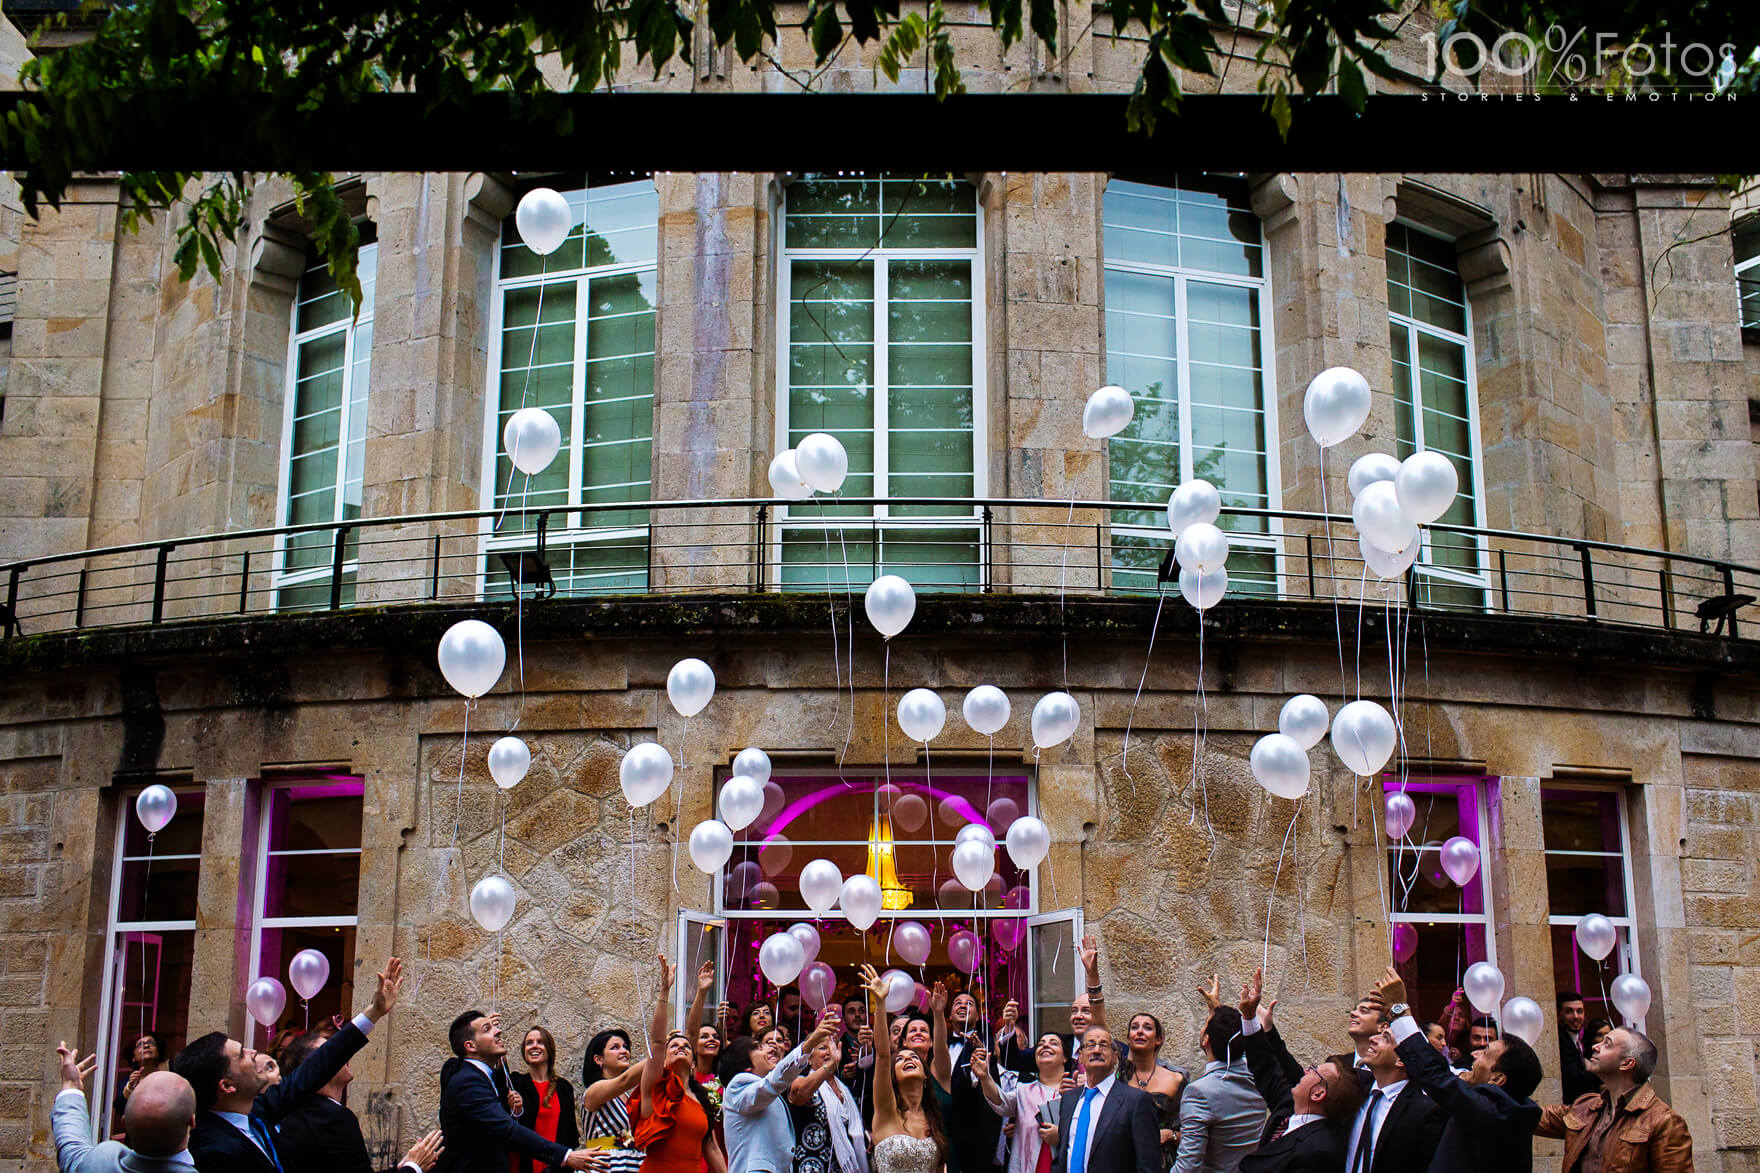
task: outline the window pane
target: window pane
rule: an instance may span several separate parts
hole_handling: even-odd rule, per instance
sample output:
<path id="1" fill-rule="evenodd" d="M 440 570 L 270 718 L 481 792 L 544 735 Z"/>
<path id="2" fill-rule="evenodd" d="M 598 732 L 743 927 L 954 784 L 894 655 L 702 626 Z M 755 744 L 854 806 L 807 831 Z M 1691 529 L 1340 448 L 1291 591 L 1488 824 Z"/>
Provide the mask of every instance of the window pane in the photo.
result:
<path id="1" fill-rule="evenodd" d="M 786 531 L 782 543 L 781 582 L 783 589 L 824 589 L 828 584 L 840 591 L 849 588 L 862 591 L 874 580 L 873 562 L 877 555 L 871 529 L 865 524 L 859 528 L 837 529 L 797 529 Z"/>
<path id="2" fill-rule="evenodd" d="M 572 443 L 576 296 L 577 282 L 569 280 L 507 290 L 504 295 L 500 389 L 495 431 L 489 439 L 497 453 L 495 490 L 497 504 L 539 507 L 563 506 L 569 503 L 569 453 Z M 548 410 L 560 428 L 562 449 L 550 466 L 529 480 L 513 468 L 502 438 L 507 420 L 524 406 Z M 503 528 L 521 529 L 521 519 L 504 518 Z M 535 519 L 525 523 L 523 528 L 535 530 Z"/>
<path id="3" fill-rule="evenodd" d="M 290 960 L 301 950 L 314 949 L 323 954 L 330 963 L 330 979 L 306 1007 L 292 988 L 288 989 L 288 1003 L 279 1026 L 290 1026 L 302 1031 L 333 1015 L 351 1016 L 356 1009 L 354 974 L 355 927 L 293 928 L 265 929 L 261 938 L 259 971 L 263 974 L 280 976 L 284 982 Z M 252 1023 L 258 1046 L 265 1046 L 276 1031 L 256 1028 Z"/>
<path id="4" fill-rule="evenodd" d="M 889 496 L 971 497 L 975 483 L 973 440 L 971 275 L 969 262 L 893 261 L 888 270 Z M 895 506 L 894 516 L 918 516 L 969 512 L 969 506 Z"/>
<path id="5" fill-rule="evenodd" d="M 1599 963 L 1582 951 L 1575 942 L 1573 925 L 1552 925 L 1549 930 L 1554 968 L 1555 988 L 1560 992 L 1573 990 L 1583 995 L 1588 1027 L 1593 1028 L 1596 1019 L 1603 1019 L 1617 1026 L 1624 1020 L 1611 1000 L 1609 992 L 1612 981 L 1621 972 L 1632 971 L 1630 928 L 1616 925 L 1617 943 L 1614 951 Z"/>
<path id="6" fill-rule="evenodd" d="M 155 921 L 193 921 L 197 914 L 200 859 L 176 859 L 130 860 L 123 865 L 122 886 L 118 906 L 118 919 L 124 922 Z"/>
<path id="7" fill-rule="evenodd" d="M 1547 788 L 1542 791 L 1542 821 L 1548 880 L 1549 914 L 1557 916 L 1579 916 L 1595 913 L 1613 917 L 1628 916 L 1625 895 L 1626 881 L 1619 796 L 1613 791 L 1585 791 Z"/>
<path id="8" fill-rule="evenodd" d="M 884 531 L 882 572 L 898 574 L 918 588 L 934 591 L 965 591 L 975 589 L 980 583 L 978 563 L 980 553 L 976 530 L 928 530 L 911 527 L 898 527 Z M 964 492 L 970 493 L 969 482 Z"/>
<path id="9" fill-rule="evenodd" d="M 269 842 L 271 851 L 335 850 L 361 847 L 362 785 L 359 781 L 340 780 L 332 782 L 275 788 L 271 791 L 272 817 Z"/>
<path id="10" fill-rule="evenodd" d="M 120 1131 L 123 1100 L 121 1092 L 133 1067 L 134 1044 L 145 1032 L 154 1032 L 163 1043 L 165 1060 L 175 1056 L 189 1040 L 188 1004 L 193 975 L 194 930 L 117 933 L 114 940 L 114 966 L 111 975 L 110 1067 L 87 1089 L 95 1098 L 103 1087 L 112 1109 L 111 1130 Z"/>
<path id="11" fill-rule="evenodd" d="M 1059 920 L 1036 926 L 1032 932 L 1034 971 L 1033 1007 L 1035 1015 L 1033 1028 L 1038 1032 L 1056 1031 L 1062 1033 L 1069 1031 L 1069 1013 L 1076 987 L 1079 966 L 1073 920 Z"/>
<path id="12" fill-rule="evenodd" d="M 1396 962 L 1396 967 L 1407 983 L 1409 1002 L 1419 1020 L 1435 1019 L 1448 1006 L 1455 990 L 1459 989 L 1465 969 L 1476 962 L 1488 960 L 1486 929 L 1484 925 L 1425 921 L 1420 919 L 1400 921 L 1394 924 L 1396 955 L 1411 948 L 1409 959 Z"/>
<path id="13" fill-rule="evenodd" d="M 849 474 L 842 489 L 846 496 L 870 496 L 874 491 L 873 399 L 874 278 L 872 261 L 795 262 L 791 268 L 789 441 L 791 447 L 813 432 L 825 432 L 839 438 L 849 455 Z M 866 507 L 843 506 L 831 508 L 832 515 L 868 512 Z"/>
<path id="14" fill-rule="evenodd" d="M 1485 873 L 1483 864 L 1463 889 L 1454 885 L 1441 868 L 1441 846 L 1458 834 L 1479 845 L 1477 786 L 1472 782 L 1411 782 L 1404 787 L 1416 810 L 1415 820 L 1405 839 L 1387 849 L 1389 898 L 1394 913 L 1480 914 L 1486 910 L 1484 893 Z M 1402 788 L 1395 781 L 1384 782 L 1384 793 L 1390 794 Z"/>

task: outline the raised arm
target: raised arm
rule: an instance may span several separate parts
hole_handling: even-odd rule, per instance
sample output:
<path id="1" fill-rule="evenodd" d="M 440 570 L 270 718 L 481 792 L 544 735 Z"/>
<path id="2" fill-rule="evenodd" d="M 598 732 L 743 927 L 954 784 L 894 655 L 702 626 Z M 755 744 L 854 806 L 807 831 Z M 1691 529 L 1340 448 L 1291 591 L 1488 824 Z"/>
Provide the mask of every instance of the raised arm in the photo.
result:
<path id="1" fill-rule="evenodd" d="M 1080 957 L 1083 965 L 1091 1014 L 1091 1025 L 1109 1029 L 1105 1012 L 1104 993 L 1101 985 L 1098 965 L 1099 952 L 1096 939 L 1091 933 L 1081 940 Z"/>
<path id="2" fill-rule="evenodd" d="M 945 1013 L 949 999 L 945 984 L 938 980 L 931 991 L 930 1006 L 932 1034 L 931 1073 L 943 1091 L 951 1091 L 952 1066 L 949 1048 Z"/>
<path id="3" fill-rule="evenodd" d="M 583 1089 L 580 1098 L 583 1112 L 592 1113 L 613 1099 L 622 1097 L 640 1083 L 645 1064 L 641 1062 L 635 1062 L 618 1075 L 597 1080 Z"/>
<path id="4" fill-rule="evenodd" d="M 303 1102 L 315 1096 L 367 1042 L 367 1034 L 379 1020 L 394 1009 L 400 994 L 404 973 L 400 957 L 389 957 L 385 970 L 376 974 L 376 987 L 369 1006 L 315 1051 L 290 1074 L 258 1096 L 254 1112 L 271 1124 L 279 1122 Z"/>
<path id="5" fill-rule="evenodd" d="M 699 1033 L 703 1023 L 706 995 L 714 980 L 714 962 L 706 961 L 698 968 L 696 990 L 686 1016 L 685 1034 L 690 1041 L 694 1054 Z"/>
<path id="6" fill-rule="evenodd" d="M 1446 1062 L 1429 1043 L 1408 1012 L 1393 1020 L 1390 1030 L 1397 1043 L 1396 1049 L 1407 1070 L 1409 1080 L 1415 1082 L 1450 1116 L 1469 1128 L 1493 1127 L 1497 1122 L 1497 1113 L 1490 1103 L 1472 1092 L 1469 1085 L 1455 1075 Z M 1389 965 L 1383 978 L 1369 996 L 1385 1010 L 1407 999 L 1403 980 L 1394 968 Z"/>
<path id="7" fill-rule="evenodd" d="M 639 1113 L 644 1118 L 654 1113 L 653 1092 L 663 1074 L 666 1043 L 667 1004 L 674 974 L 671 965 L 663 954 L 659 954 L 660 978 L 655 1008 L 649 1024 L 648 1039 L 648 1054 L 641 1064 Z"/>
<path id="8" fill-rule="evenodd" d="M 874 1030 L 875 1063 L 873 1085 L 873 1100 L 872 1135 L 875 1142 L 900 1130 L 902 1125 L 893 1088 L 892 1073 L 891 1034 L 889 1030 Z M 863 964 L 861 970 L 864 986 L 870 998 L 870 1020 L 877 1014 L 884 1015 L 887 986 L 871 964 Z"/>

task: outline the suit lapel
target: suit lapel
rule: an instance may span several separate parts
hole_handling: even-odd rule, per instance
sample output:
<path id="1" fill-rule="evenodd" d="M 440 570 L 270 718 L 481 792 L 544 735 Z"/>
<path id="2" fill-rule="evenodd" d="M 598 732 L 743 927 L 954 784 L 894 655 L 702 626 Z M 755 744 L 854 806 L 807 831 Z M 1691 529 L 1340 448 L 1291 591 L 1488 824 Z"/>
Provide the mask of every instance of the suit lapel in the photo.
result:
<path id="1" fill-rule="evenodd" d="M 1096 1142 L 1106 1127 L 1116 1114 L 1120 1101 L 1127 1092 L 1126 1086 L 1115 1079 L 1114 1086 L 1104 1100 L 1098 1119 L 1092 1125 Z"/>

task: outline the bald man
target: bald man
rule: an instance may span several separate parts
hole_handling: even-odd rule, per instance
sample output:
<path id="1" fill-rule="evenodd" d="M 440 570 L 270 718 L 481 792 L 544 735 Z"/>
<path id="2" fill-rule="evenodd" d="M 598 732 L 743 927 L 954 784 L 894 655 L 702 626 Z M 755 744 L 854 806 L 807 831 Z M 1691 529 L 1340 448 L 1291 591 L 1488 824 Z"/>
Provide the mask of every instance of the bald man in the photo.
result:
<path id="1" fill-rule="evenodd" d="M 195 1114 L 195 1093 L 184 1077 L 166 1071 L 149 1074 L 141 1080 L 127 1103 L 124 1119 L 129 1146 L 111 1140 L 93 1146 L 83 1082 L 95 1067 L 95 1056 L 81 1060 L 76 1049 L 68 1049 L 64 1043 L 57 1049 L 61 1060 L 61 1087 L 53 1106 L 52 1125 L 61 1173 L 188 1173 L 192 1166 L 186 1150 Z"/>

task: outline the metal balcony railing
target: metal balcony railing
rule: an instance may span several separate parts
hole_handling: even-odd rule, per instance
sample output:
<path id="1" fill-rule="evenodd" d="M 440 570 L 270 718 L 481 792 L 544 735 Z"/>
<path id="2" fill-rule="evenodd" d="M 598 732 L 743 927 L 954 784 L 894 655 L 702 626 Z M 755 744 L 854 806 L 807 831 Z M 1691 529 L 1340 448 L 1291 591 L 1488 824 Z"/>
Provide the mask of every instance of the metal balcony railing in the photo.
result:
<path id="1" fill-rule="evenodd" d="M 1030 499 L 846 498 L 821 503 L 755 499 L 598 503 L 546 509 L 462 511 L 250 530 L 109 547 L 3 564 L 6 637 L 61 630 L 403 604 L 512 601 L 515 590 L 545 598 L 860 589 L 882 572 L 903 575 L 922 591 L 1118 597 L 1172 591 L 1171 540 L 1158 507 L 1136 503 Z M 1741 637 L 1742 606 L 1760 595 L 1760 568 L 1693 556 L 1571 538 L 1443 525 L 1427 527 L 1424 555 L 1400 583 L 1384 583 L 1365 569 L 1349 517 L 1287 510 L 1228 509 L 1218 523 L 1231 534 L 1229 597 L 1285 601 L 1382 599 L 1395 590 L 1421 608 L 1473 613 L 1543 616 Z"/>

